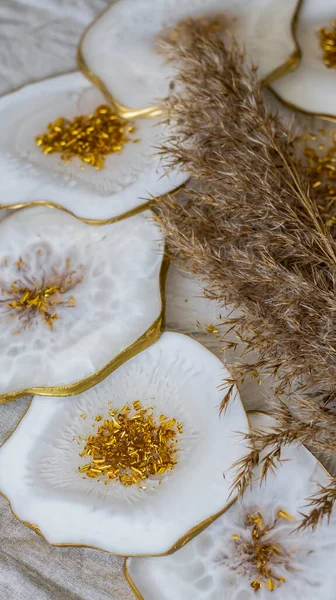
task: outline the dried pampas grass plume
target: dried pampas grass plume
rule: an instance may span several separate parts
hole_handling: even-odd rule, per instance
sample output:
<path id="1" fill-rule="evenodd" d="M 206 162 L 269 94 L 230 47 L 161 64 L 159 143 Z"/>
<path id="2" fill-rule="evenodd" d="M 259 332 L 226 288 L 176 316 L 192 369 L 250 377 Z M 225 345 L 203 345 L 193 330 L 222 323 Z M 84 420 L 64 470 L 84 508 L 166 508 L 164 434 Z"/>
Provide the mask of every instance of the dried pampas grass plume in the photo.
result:
<path id="1" fill-rule="evenodd" d="M 176 66 L 176 79 L 164 106 L 171 131 L 170 139 L 162 151 L 171 165 L 178 165 L 192 174 L 188 188 L 176 197 L 165 197 L 158 207 L 158 218 L 167 236 L 172 254 L 183 258 L 191 271 L 203 279 L 206 295 L 212 299 L 241 308 L 244 314 L 230 322 L 237 336 L 246 342 L 248 351 L 258 349 L 259 359 L 254 364 L 241 366 L 235 373 L 235 378 L 240 381 L 248 371 L 262 371 L 273 374 L 279 403 L 273 412 L 280 424 L 269 434 L 258 432 L 249 435 L 251 452 L 241 465 L 237 486 L 241 493 L 250 485 L 253 467 L 262 461 L 265 475 L 281 461 L 281 445 L 299 441 L 329 456 L 336 456 L 336 304 L 335 299 L 336 247 L 320 216 L 303 171 L 293 158 L 294 133 L 276 115 L 269 112 L 265 106 L 256 68 L 247 66 L 244 54 L 232 39 L 224 43 L 217 30 L 204 21 L 190 19 L 179 24 L 171 37 L 162 42 L 162 50 Z M 323 516 L 330 516 L 333 503 L 336 499 L 336 478 L 313 501 L 312 513 L 304 518 L 303 525 L 316 525 Z"/>

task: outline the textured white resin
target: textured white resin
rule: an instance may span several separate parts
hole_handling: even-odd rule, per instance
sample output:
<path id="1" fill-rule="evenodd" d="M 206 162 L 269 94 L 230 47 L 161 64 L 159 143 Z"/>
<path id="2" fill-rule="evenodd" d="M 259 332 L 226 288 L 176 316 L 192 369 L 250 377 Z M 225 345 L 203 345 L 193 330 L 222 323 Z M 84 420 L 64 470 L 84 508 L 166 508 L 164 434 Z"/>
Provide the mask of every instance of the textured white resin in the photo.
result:
<path id="1" fill-rule="evenodd" d="M 157 37 L 163 27 L 171 27 L 179 20 L 189 16 L 199 16 L 215 14 L 224 14 L 228 19 L 228 29 L 245 47 L 249 56 L 259 68 L 261 77 L 266 76 L 285 61 L 294 49 L 294 45 L 290 30 L 290 24 L 297 0 L 280 0 L 276 10 L 268 0 L 192 0 L 117 0 L 88 30 L 82 42 L 82 53 L 87 66 L 102 79 L 109 90 L 116 99 L 127 106 L 139 108 L 149 106 L 168 95 L 169 82 L 174 72 L 171 66 L 166 63 L 164 57 L 157 52 Z"/>
<path id="2" fill-rule="evenodd" d="M 326 523 L 313 534 L 308 531 L 298 534 L 290 534 L 296 525 L 287 521 L 283 521 L 274 540 L 293 553 L 293 572 L 276 570 L 286 577 L 286 582 L 271 594 L 265 586 L 256 593 L 249 585 L 254 578 L 247 568 L 237 566 L 242 557 L 237 555 L 235 542 L 231 536 L 235 534 L 248 537 L 244 521 L 247 515 L 259 510 L 271 522 L 279 509 L 286 510 L 298 519 L 308 496 L 317 490 L 317 483 L 325 484 L 327 480 L 326 473 L 311 454 L 303 447 L 290 446 L 283 451 L 283 458 L 288 459 L 277 471 L 275 476 L 271 475 L 261 489 L 258 481 L 251 491 L 191 542 L 171 556 L 160 558 L 133 558 L 127 560 L 127 568 L 138 590 L 145 600 L 229 600 L 266 600 L 271 597 L 280 600 L 333 600 L 335 596 L 336 577 L 334 566 L 336 547 L 336 524 L 334 516 L 329 527 Z M 270 418 L 260 414 L 250 415 L 252 426 L 259 428 L 273 422 Z"/>
<path id="3" fill-rule="evenodd" d="M 0 149 L 0 194 L 2 206 L 41 200 L 58 204 L 82 218 L 105 220 L 121 215 L 151 199 L 178 187 L 186 180 L 187 175 L 176 170 L 169 172 L 164 163 L 155 153 L 165 136 L 165 127 L 156 120 L 135 120 L 136 131 L 131 139 L 139 139 L 138 143 L 128 142 L 120 152 L 108 155 L 103 169 L 97 169 L 73 157 L 68 164 L 61 159 L 58 153 L 45 155 L 36 144 L 35 137 L 45 132 L 48 124 L 60 117 L 72 118 L 91 113 L 100 105 L 106 103 L 101 92 L 90 84 L 81 73 L 70 73 L 23 87 L 19 91 L 3 96 L 0 100 L 0 124 L 1 128 Z"/>
<path id="4" fill-rule="evenodd" d="M 306 111 L 314 113 L 336 115 L 336 74 L 335 69 L 326 67 L 323 61 L 323 52 L 320 46 L 318 28 L 323 27 L 331 28 L 331 21 L 335 19 L 336 13 L 335 0 L 304 0 L 300 10 L 297 31 L 297 39 L 303 55 L 299 67 L 290 74 L 276 82 L 273 87 L 282 99 Z"/>
<path id="5" fill-rule="evenodd" d="M 60 386 L 75 382 L 95 373 L 141 336 L 161 313 L 161 301 L 159 276 L 162 259 L 163 238 L 149 211 L 114 224 L 97 227 L 85 224 L 62 211 L 43 207 L 33 207 L 12 213 L 0 223 L 0 352 L 1 360 L 0 383 L 0 394 L 37 386 Z M 53 323 L 53 329 L 47 326 L 42 315 L 38 313 L 28 328 L 22 328 L 18 310 L 7 308 L 8 298 L 3 294 L 16 280 L 24 278 L 25 283 L 34 280 L 38 288 L 43 278 L 49 283 L 53 282 L 53 269 L 62 272 L 68 259 L 75 276 L 82 275 L 82 281 L 60 299 L 69 300 L 72 295 L 77 303 L 72 307 L 59 305 L 55 308 L 59 318 Z M 15 264 L 21 258 L 25 264 L 20 270 Z"/>
<path id="6" fill-rule="evenodd" d="M 21 520 L 36 524 L 50 543 L 90 545 L 123 555 L 144 554 L 159 554 L 167 551 L 195 525 L 221 510 L 226 505 L 234 475 L 231 466 L 246 453 L 244 438 L 236 432 L 248 431 L 247 418 L 238 394 L 234 395 L 226 416 L 219 417 L 219 406 L 225 390 L 219 387 L 228 374 L 219 360 L 202 346 L 190 338 L 177 333 L 164 333 L 158 342 L 125 363 L 101 383 L 84 393 L 67 399 L 34 397 L 30 408 L 16 430 L 0 450 L 0 489 L 10 500 L 13 510 Z M 181 420 L 183 427 L 178 462 L 174 469 L 163 477 L 161 485 L 154 481 L 147 481 L 146 491 L 112 482 L 107 485 L 94 479 L 82 479 L 76 468 L 88 459 L 78 457 L 81 449 L 73 437 L 94 431 L 91 426 L 97 413 L 107 417 L 109 407 L 119 408 L 137 399 L 145 405 L 151 404 L 157 412 Z"/>

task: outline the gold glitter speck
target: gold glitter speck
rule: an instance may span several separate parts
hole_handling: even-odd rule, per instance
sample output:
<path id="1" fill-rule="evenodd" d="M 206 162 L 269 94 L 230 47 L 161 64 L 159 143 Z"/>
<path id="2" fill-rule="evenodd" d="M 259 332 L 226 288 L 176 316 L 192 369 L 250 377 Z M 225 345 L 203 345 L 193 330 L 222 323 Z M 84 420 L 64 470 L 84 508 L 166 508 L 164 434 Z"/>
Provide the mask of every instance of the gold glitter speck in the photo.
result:
<path id="1" fill-rule="evenodd" d="M 21 256 L 15 263 L 15 267 L 16 266 L 18 270 L 22 269 L 26 264 L 23 260 Z"/>
<path id="2" fill-rule="evenodd" d="M 209 324 L 206 328 L 207 332 L 211 333 L 216 334 L 218 333 L 218 329 L 212 324 Z"/>
<path id="3" fill-rule="evenodd" d="M 109 411 L 111 418 L 103 420 L 95 435 L 89 434 L 85 440 L 85 445 L 79 456 L 84 457 L 89 457 L 90 461 L 78 468 L 77 472 L 82 473 L 91 478 L 102 477 L 105 485 L 111 480 L 116 480 L 126 487 L 134 485 L 138 485 L 140 489 L 147 489 L 143 484 L 145 480 L 151 477 L 158 479 L 168 471 L 172 470 L 177 462 L 177 454 L 179 449 L 178 436 L 182 434 L 183 430 L 182 424 L 173 418 L 167 418 L 164 414 L 155 415 L 152 408 L 143 406 L 139 400 L 135 400 L 132 404 L 127 404 L 120 410 Z M 102 420 L 101 415 L 97 415 L 94 420 L 98 421 Z"/>
<path id="4" fill-rule="evenodd" d="M 281 508 L 278 512 L 278 519 L 285 519 L 290 521 L 295 522 L 296 520 L 293 516 L 286 511 L 282 509 Z"/>
<path id="5" fill-rule="evenodd" d="M 256 591 L 262 588 L 263 586 L 262 582 L 261 582 L 257 580 L 251 582 L 251 587 Z"/>
<path id="6" fill-rule="evenodd" d="M 98 169 L 103 167 L 107 156 L 121 151 L 126 143 L 130 141 L 128 134 L 134 133 L 135 127 L 130 127 L 128 122 L 120 119 L 114 114 L 109 106 L 101 105 L 92 114 L 77 116 L 72 120 L 61 117 L 54 122 L 48 124 L 47 131 L 35 138 L 36 143 L 45 154 L 60 153 L 62 161 L 69 162 L 71 158 L 78 157 L 81 161 Z"/>

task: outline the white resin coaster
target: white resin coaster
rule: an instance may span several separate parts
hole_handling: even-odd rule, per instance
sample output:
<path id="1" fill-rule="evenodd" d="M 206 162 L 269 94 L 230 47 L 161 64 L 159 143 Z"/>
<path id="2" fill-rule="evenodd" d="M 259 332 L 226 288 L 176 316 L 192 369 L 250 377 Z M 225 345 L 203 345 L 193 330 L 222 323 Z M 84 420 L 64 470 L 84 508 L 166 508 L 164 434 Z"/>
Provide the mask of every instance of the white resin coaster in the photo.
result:
<path id="1" fill-rule="evenodd" d="M 127 354 L 126 350 L 134 353 L 156 339 L 162 325 L 162 300 L 164 272 L 163 262 L 163 238 L 149 210 L 115 224 L 97 227 L 83 223 L 65 212 L 45 207 L 32 207 L 11 213 L 0 224 L 0 351 L 1 361 L 0 384 L 0 400 L 12 399 L 29 392 L 56 396 L 76 393 L 93 385 L 114 369 Z"/>
<path id="2" fill-rule="evenodd" d="M 14 432 L 0 449 L 0 490 L 9 500 L 14 514 L 21 520 L 34 526 L 51 544 L 91 546 L 121 555 L 154 555 L 168 552 L 183 545 L 199 524 L 224 510 L 229 502 L 230 487 L 235 476 L 231 466 L 248 451 L 242 436 L 237 433 L 248 431 L 248 421 L 237 391 L 233 393 L 232 401 L 225 416 L 219 416 L 219 407 L 225 391 L 222 380 L 230 375 L 218 359 L 202 346 L 187 336 L 167 332 L 154 344 L 125 363 L 97 386 L 79 395 L 68 399 L 34 397 L 28 411 Z M 121 424 L 126 404 L 130 405 L 129 417 L 141 420 L 141 411 L 152 411 L 152 422 L 161 423 L 167 418 L 171 437 L 178 428 L 175 464 L 170 469 L 159 468 L 156 473 L 137 481 L 138 473 L 143 474 L 142 460 L 147 461 L 141 451 L 146 435 L 140 431 L 131 437 Z M 113 435 L 118 431 L 119 441 L 114 443 L 112 455 L 120 451 L 120 439 L 128 439 L 122 451 L 124 461 L 119 461 L 120 479 L 108 479 L 109 472 L 98 458 L 95 464 L 100 474 L 88 470 L 86 465 L 91 459 L 81 453 L 90 435 L 95 436 L 102 425 Z M 125 452 L 130 452 L 137 466 L 131 474 L 127 469 L 129 457 L 125 458 Z M 139 449 L 134 452 L 128 449 L 135 443 Z M 128 482 L 134 471 L 134 484 Z M 156 457 L 161 460 L 160 451 Z"/>
<path id="3" fill-rule="evenodd" d="M 103 167 L 99 169 L 83 162 L 77 157 L 72 157 L 68 163 L 61 159 L 61 153 L 45 153 L 36 143 L 36 137 L 46 132 L 48 124 L 62 117 L 71 121 L 75 116 L 92 114 L 97 107 L 107 103 L 100 91 L 91 85 L 81 73 L 72 73 L 32 84 L 0 98 L 0 122 L 1 128 L 0 151 L 0 167 L 1 171 L 0 190 L 2 208 L 38 201 L 57 204 L 83 219 L 108 220 L 119 217 L 137 209 L 153 198 L 176 188 L 186 180 L 187 175 L 176 170 L 169 172 L 164 163 L 155 153 L 165 137 L 165 127 L 156 120 L 137 120 L 130 123 L 132 132 L 121 150 L 107 155 Z"/>
<path id="4" fill-rule="evenodd" d="M 259 68 L 261 79 L 267 76 L 285 62 L 295 49 L 291 31 L 291 21 L 297 4 L 297 0 L 284 0 L 280 3 L 268 0 L 181 0 L 117 0 L 90 26 L 82 39 L 80 50 L 80 63 L 84 73 L 90 76 L 90 72 L 101 79 L 110 94 L 120 103 L 133 108 L 142 108 L 151 106 L 167 95 L 173 72 L 171 67 L 157 51 L 158 37 L 163 27 L 171 27 L 183 18 L 200 16 L 223 15 L 228 18 L 228 29 L 246 48 L 248 57 L 252 59 Z"/>
<path id="5" fill-rule="evenodd" d="M 318 489 L 318 484 L 326 484 L 328 477 L 315 458 L 304 447 L 292 445 L 283 450 L 284 461 L 274 475 L 270 475 L 262 488 L 257 480 L 252 490 L 194 539 L 173 555 L 159 558 L 128 558 L 125 564 L 126 575 L 138 600 L 240 600 L 246 600 L 274 598 L 280 600 L 334 600 L 336 578 L 334 563 L 336 548 L 336 522 L 333 516 L 329 526 L 325 523 L 313 533 L 309 531 L 294 532 L 307 498 Z M 272 559 L 266 563 L 266 568 L 272 568 L 272 574 L 264 582 L 255 566 L 252 539 L 253 528 L 257 532 L 266 527 L 270 531 L 259 538 L 264 546 L 273 547 Z M 271 418 L 259 413 L 250 415 L 252 427 L 259 428 L 275 423 Z"/>
<path id="6" fill-rule="evenodd" d="M 304 0 L 299 11 L 296 32 L 298 44 L 301 50 L 301 61 L 297 69 L 290 74 L 278 80 L 273 87 L 282 100 L 297 109 L 322 116 L 327 115 L 336 116 L 336 68 L 327 68 L 323 61 L 323 51 L 320 46 L 319 31 L 320 27 L 332 28 L 331 21 L 336 19 L 336 6 L 334 0 L 322 0 L 318 2 L 314 0 Z"/>

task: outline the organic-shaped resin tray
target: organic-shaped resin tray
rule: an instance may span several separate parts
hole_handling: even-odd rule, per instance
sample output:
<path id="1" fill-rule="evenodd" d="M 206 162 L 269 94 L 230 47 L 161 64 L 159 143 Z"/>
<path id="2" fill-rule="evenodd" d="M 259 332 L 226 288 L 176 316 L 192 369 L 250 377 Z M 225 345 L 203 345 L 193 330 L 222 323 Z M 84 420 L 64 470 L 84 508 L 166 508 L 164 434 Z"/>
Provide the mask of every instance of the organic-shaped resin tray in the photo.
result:
<path id="1" fill-rule="evenodd" d="M 163 257 L 163 238 L 149 211 L 114 224 L 95 227 L 84 223 L 63 211 L 44 207 L 32 207 L 11 213 L 0 222 L 0 350 L 2 367 L 0 377 L 0 402 L 6 402 L 28 393 L 37 393 L 41 395 L 64 396 L 80 392 L 97 383 L 125 360 L 157 339 L 161 333 L 163 321 L 163 291 L 167 265 Z"/>
<path id="2" fill-rule="evenodd" d="M 287 0 L 278 5 L 275 12 L 273 4 L 257 0 L 250 2 L 230 0 L 139 0 L 117 0 L 86 30 L 79 48 L 79 66 L 84 74 L 104 92 L 109 101 L 121 116 L 154 116 L 160 112 L 157 102 L 166 96 L 174 72 L 163 56 L 158 53 L 158 37 L 163 27 L 171 27 L 178 21 L 189 16 L 202 16 L 223 15 L 228 20 L 228 30 L 245 46 L 248 55 L 259 68 L 260 76 L 270 82 L 292 68 L 296 64 L 297 56 L 291 30 L 291 24 L 298 0 Z"/>
<path id="3" fill-rule="evenodd" d="M 52 137 L 39 147 L 35 139 L 48 132 L 48 123 L 54 123 L 53 134 L 62 129 L 63 125 L 58 119 L 63 118 L 69 123 L 77 116 L 91 116 L 99 106 L 104 106 L 104 96 L 79 73 L 70 73 L 26 86 L 0 99 L 0 121 L 2 133 L 0 143 L 0 166 L 2 175 L 0 180 L 1 208 L 16 208 L 36 200 L 43 204 L 52 204 L 69 211 L 76 216 L 87 221 L 112 221 L 143 209 L 153 198 L 170 191 L 181 185 L 187 178 L 187 174 L 174 170 L 168 170 L 160 157 L 156 154 L 158 146 L 164 141 L 165 127 L 156 121 L 138 120 L 124 125 L 124 136 L 130 141 L 113 146 L 120 149 L 107 155 L 103 167 L 97 168 L 81 160 L 77 155 L 63 161 L 61 152 L 50 153 L 55 144 Z M 84 140 L 89 146 L 88 157 L 84 156 L 88 161 L 103 141 L 101 135 L 106 136 L 106 127 L 97 128 L 97 133 L 93 140 Z M 64 148 L 69 152 L 73 140 L 81 142 L 88 129 L 82 132 L 74 127 Z"/>
<path id="4" fill-rule="evenodd" d="M 173 555 L 160 558 L 129 558 L 125 563 L 125 574 L 138 600 L 232 600 L 252 600 L 257 597 L 263 600 L 272 597 L 289 600 L 304 598 L 308 600 L 333 600 L 335 591 L 336 577 L 333 565 L 336 546 L 336 523 L 334 518 L 330 524 L 325 523 L 313 533 L 309 531 L 293 532 L 296 528 L 308 496 L 318 490 L 318 484 L 326 484 L 328 476 L 315 458 L 303 446 L 292 446 L 284 448 L 282 455 L 284 461 L 260 488 L 259 480 L 250 491 L 197 537 Z M 257 567 L 259 543 L 264 549 L 263 561 L 269 555 L 273 570 L 266 579 L 261 576 Z M 275 423 L 274 419 L 260 413 L 250 414 L 251 424 L 258 429 Z M 270 568 L 266 559 L 264 567 L 266 571 Z M 257 542 L 253 551 L 253 538 Z M 255 552 L 256 560 L 251 559 Z"/>
<path id="5" fill-rule="evenodd" d="M 95 387 L 70 399 L 34 397 L 28 411 L 14 432 L 0 449 L 0 491 L 7 497 L 16 516 L 46 538 L 51 544 L 90 546 L 121 555 L 153 555 L 169 553 L 182 546 L 218 515 L 225 511 L 232 501 L 230 489 L 234 476 L 232 465 L 248 451 L 242 433 L 248 431 L 248 421 L 237 391 L 233 391 L 231 401 L 225 416 L 219 414 L 220 403 L 227 390 L 223 382 L 229 375 L 219 359 L 195 341 L 181 334 L 164 333 L 159 341 L 125 363 Z M 167 424 L 156 439 L 176 438 L 178 449 L 172 465 L 167 468 L 160 452 L 144 451 L 148 424 L 144 425 L 148 412 L 152 412 L 151 422 Z M 101 457 L 96 460 L 93 452 L 94 469 L 87 466 L 93 454 L 85 455 L 85 446 L 89 443 L 96 448 L 103 442 L 96 437 L 102 426 L 107 440 L 114 436 L 113 454 L 107 467 Z M 144 466 L 153 455 L 163 460 L 160 468 L 143 478 Z M 113 465 L 113 456 L 119 451 L 124 455 L 119 474 Z M 129 417 L 140 422 L 138 435 L 130 435 Z M 131 456 L 135 466 L 126 472 Z M 122 436 L 126 436 L 126 449 L 121 447 Z M 138 449 L 130 451 L 137 439 Z M 107 454 L 109 442 L 102 453 Z"/>

